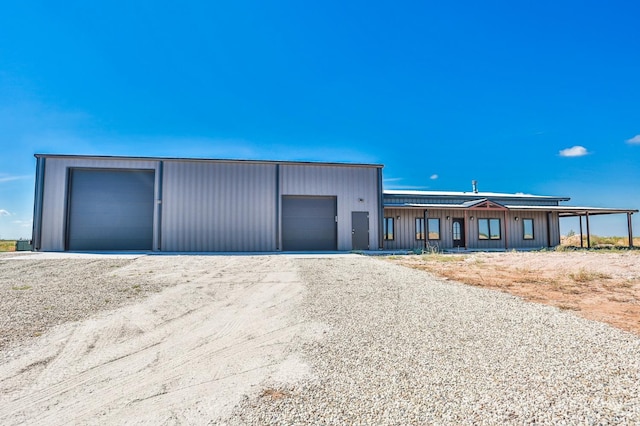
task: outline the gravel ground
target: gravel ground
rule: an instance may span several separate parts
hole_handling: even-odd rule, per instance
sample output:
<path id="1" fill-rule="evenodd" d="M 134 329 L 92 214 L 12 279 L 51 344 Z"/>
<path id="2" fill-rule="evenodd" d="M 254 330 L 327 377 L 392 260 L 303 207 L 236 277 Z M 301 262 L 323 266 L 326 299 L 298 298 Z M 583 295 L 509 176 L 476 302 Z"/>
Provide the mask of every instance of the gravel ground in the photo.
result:
<path id="1" fill-rule="evenodd" d="M 150 274 L 139 274 L 134 277 L 122 272 L 136 260 L 132 259 L 39 259 L 37 254 L 13 253 L 0 256 L 0 336 L 0 351 L 29 341 L 41 335 L 51 327 L 71 321 L 81 320 L 97 312 L 113 309 L 142 299 L 175 283 Z M 8 258 L 21 257 L 14 260 Z"/>
<path id="2" fill-rule="evenodd" d="M 364 257 L 358 258 L 296 260 L 307 287 L 303 304 L 295 314 L 302 323 L 323 324 L 324 336 L 312 341 L 302 336 L 289 348 L 311 366 L 316 378 L 296 383 L 266 382 L 261 393 L 246 398 L 230 420 L 232 424 L 640 424 L 640 338 L 599 323 L 589 321 L 551 307 L 528 303 L 506 294 L 439 280 L 427 273 Z"/>

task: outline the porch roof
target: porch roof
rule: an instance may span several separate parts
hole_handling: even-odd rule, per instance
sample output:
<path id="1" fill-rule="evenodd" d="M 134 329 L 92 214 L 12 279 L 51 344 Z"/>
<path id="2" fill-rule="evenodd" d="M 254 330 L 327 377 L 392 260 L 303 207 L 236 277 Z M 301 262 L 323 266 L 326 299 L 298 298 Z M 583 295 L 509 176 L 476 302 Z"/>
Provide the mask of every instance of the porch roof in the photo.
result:
<path id="1" fill-rule="evenodd" d="M 503 205 L 507 210 L 516 211 L 530 211 L 557 212 L 560 217 L 582 216 L 587 214 L 592 215 L 617 214 L 631 214 L 640 212 L 636 209 L 624 209 L 596 207 L 566 206 L 549 206 L 527 205 Z M 385 203 L 383 208 L 390 209 L 435 209 L 458 210 L 472 210 L 477 203 L 453 204 L 430 204 L 408 203 Z"/>

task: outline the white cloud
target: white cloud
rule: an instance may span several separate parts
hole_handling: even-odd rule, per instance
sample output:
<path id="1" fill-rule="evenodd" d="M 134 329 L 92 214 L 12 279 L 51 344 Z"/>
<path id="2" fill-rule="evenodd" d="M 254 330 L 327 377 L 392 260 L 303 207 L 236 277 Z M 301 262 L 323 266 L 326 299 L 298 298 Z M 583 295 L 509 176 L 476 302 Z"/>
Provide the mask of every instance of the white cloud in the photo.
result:
<path id="1" fill-rule="evenodd" d="M 32 222 L 31 220 L 27 221 L 21 220 L 16 220 L 11 223 L 13 223 L 21 227 L 26 227 L 28 228 L 32 226 Z"/>
<path id="2" fill-rule="evenodd" d="M 631 144 L 640 144 L 640 134 L 637 135 L 625 141 L 628 143 Z"/>
<path id="3" fill-rule="evenodd" d="M 435 180 L 439 178 L 439 175 L 438 174 L 434 174 L 430 176 L 430 178 L 431 180 Z"/>
<path id="4" fill-rule="evenodd" d="M 384 182 L 396 182 L 401 181 L 405 178 L 383 178 Z"/>
<path id="5" fill-rule="evenodd" d="M 0 216 L 9 216 L 11 215 L 9 211 L 2 209 L 0 209 Z"/>
<path id="6" fill-rule="evenodd" d="M 32 177 L 30 176 L 25 175 L 21 176 L 15 176 L 0 174 L 0 183 L 3 183 L 18 180 L 27 179 Z"/>
<path id="7" fill-rule="evenodd" d="M 573 147 L 565 149 L 559 151 L 559 155 L 563 157 L 579 157 L 587 155 L 589 153 L 585 147 L 581 146 L 573 146 Z"/>

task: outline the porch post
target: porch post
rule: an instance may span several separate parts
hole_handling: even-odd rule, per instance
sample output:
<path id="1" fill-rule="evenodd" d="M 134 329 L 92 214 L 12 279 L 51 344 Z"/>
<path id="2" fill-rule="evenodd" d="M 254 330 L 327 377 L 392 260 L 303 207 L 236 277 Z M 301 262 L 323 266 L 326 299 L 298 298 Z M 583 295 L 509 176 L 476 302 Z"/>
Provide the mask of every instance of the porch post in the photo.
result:
<path id="1" fill-rule="evenodd" d="M 508 234 L 507 227 L 508 229 L 507 220 L 507 212 L 506 209 L 503 213 L 504 219 L 504 225 L 505 243 L 505 250 L 509 249 L 508 248 Z"/>
<path id="2" fill-rule="evenodd" d="M 583 240 L 583 232 L 582 219 L 582 215 L 578 214 L 579 219 L 579 223 L 580 237 L 580 247 L 582 248 L 584 247 Z"/>
<path id="3" fill-rule="evenodd" d="M 590 231 L 589 218 L 589 214 L 587 210 L 586 215 L 586 220 L 587 238 L 587 248 L 589 249 L 591 245 L 590 242 Z"/>
<path id="4" fill-rule="evenodd" d="M 547 212 L 546 218 L 546 222 L 547 240 L 547 247 L 552 247 L 551 242 L 551 228 L 552 212 Z M 559 218 L 558 221 L 559 223 Z"/>
<path id="5" fill-rule="evenodd" d="M 468 212 L 467 210 L 464 210 L 464 224 L 465 230 L 464 228 L 465 244 L 465 249 L 467 250 L 469 249 L 468 240 L 469 229 Z"/>
<path id="6" fill-rule="evenodd" d="M 629 244 L 629 248 L 633 248 L 633 240 L 632 221 L 632 213 L 628 212 L 627 214 L 628 228 Z"/>
<path id="7" fill-rule="evenodd" d="M 424 222 L 423 225 L 423 231 L 424 243 L 423 245 L 425 250 L 427 249 L 428 231 L 427 227 L 428 225 L 428 210 L 425 209 L 423 213 L 423 218 Z"/>

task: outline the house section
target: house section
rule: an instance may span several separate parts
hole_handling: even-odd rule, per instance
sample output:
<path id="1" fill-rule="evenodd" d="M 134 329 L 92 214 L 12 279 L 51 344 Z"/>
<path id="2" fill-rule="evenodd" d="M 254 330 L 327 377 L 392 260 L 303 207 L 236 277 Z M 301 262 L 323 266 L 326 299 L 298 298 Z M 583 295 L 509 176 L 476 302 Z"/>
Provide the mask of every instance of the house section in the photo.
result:
<path id="1" fill-rule="evenodd" d="M 574 216 L 587 217 L 599 214 L 626 214 L 628 220 L 630 245 L 632 245 L 631 215 L 638 210 L 567 206 L 560 203 L 570 200 L 566 197 L 541 196 L 535 195 L 479 192 L 407 191 L 384 190 L 383 243 L 385 249 L 484 250 L 537 249 L 560 245 L 560 218 Z"/>

